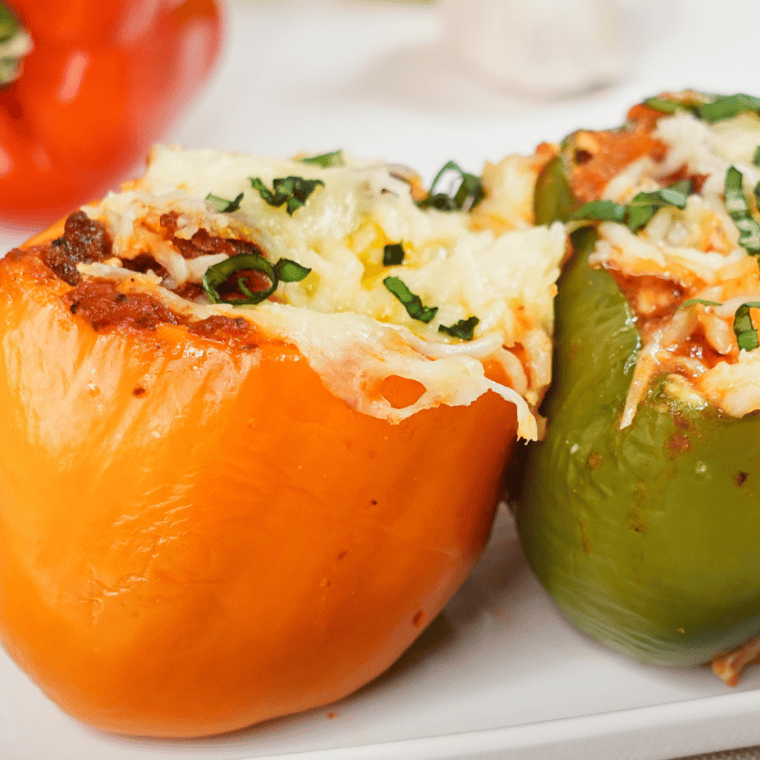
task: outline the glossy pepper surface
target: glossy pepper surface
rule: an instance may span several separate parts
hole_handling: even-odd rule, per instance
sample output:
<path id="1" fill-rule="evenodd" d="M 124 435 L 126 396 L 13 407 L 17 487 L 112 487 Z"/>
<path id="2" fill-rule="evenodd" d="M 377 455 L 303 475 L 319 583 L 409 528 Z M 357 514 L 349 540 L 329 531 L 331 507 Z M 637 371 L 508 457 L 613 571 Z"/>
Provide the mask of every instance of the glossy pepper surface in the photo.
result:
<path id="1" fill-rule="evenodd" d="M 539 579 L 573 623 L 611 648 L 652 664 L 696 665 L 741 644 L 760 630 L 760 520 L 760 463 L 757 452 L 759 418 L 732 419 L 709 407 L 699 410 L 676 404 L 662 395 L 657 380 L 628 429 L 618 428 L 640 342 L 628 304 L 610 273 L 589 268 L 590 230 L 584 245 L 562 275 L 556 305 L 554 380 L 544 409 L 548 419 L 547 439 L 532 446 L 517 519 L 523 548 Z"/>
<path id="2" fill-rule="evenodd" d="M 25 30 L 33 46 L 15 68 L 7 59 L 0 80 L 0 224 L 27 228 L 55 220 L 71 208 L 100 196 L 143 160 L 153 142 L 168 130 L 210 73 L 220 51 L 222 27 L 221 11 L 215 0 L 136 0 L 55 2 L 51 0 L 4 0 L 0 8 L 0 50 L 11 50 Z"/>
<path id="3" fill-rule="evenodd" d="M 532 569 L 572 623 L 614 650 L 651 664 L 683 666 L 701 664 L 748 641 L 760 628 L 760 461 L 757 444 L 760 433 L 760 417 L 730 417 L 709 404 L 687 405 L 663 393 L 664 375 L 654 378 L 630 425 L 620 430 L 620 420 L 642 343 L 630 305 L 610 272 L 589 266 L 589 254 L 594 250 L 595 231 L 588 227 L 573 232 L 574 256 L 563 272 L 556 301 L 554 378 L 543 409 L 548 421 L 546 439 L 531 446 L 517 516 L 522 545 Z M 567 217 L 580 203 L 568 184 L 567 163 L 558 157 L 546 170 L 535 202 L 545 221 Z"/>
<path id="4" fill-rule="evenodd" d="M 441 406 L 418 413 L 397 425 L 356 412 L 329 392 L 295 347 L 259 337 L 257 350 L 236 350 L 168 323 L 151 330 L 112 329 L 98 332 L 60 299 L 69 287 L 35 258 L 13 251 L 0 265 L 0 554 L 0 630 L 7 650 L 63 709 L 97 727 L 116 732 L 160 736 L 190 736 L 219 733 L 329 703 L 350 693 L 386 669 L 437 614 L 466 577 L 487 539 L 516 430 L 514 407 L 491 392 L 466 407 Z M 400 381 L 385 394 L 402 406 L 417 392 Z"/>

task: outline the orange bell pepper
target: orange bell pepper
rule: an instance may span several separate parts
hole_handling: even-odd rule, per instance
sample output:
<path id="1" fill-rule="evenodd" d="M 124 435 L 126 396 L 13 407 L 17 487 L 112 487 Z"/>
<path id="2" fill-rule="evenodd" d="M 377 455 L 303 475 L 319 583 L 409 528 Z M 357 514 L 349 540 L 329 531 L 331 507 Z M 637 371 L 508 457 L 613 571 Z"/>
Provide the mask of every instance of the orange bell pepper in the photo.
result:
<path id="1" fill-rule="evenodd" d="M 214 734 L 333 702 L 357 689 L 387 668 L 435 617 L 467 576 L 487 540 L 516 432 L 515 407 L 490 391 L 468 406 L 440 406 L 417 413 L 397 425 L 355 411 L 329 392 L 295 347 L 256 336 L 256 350 L 194 334 L 183 325 L 161 324 L 151 331 L 131 328 L 96 331 L 61 300 L 72 287 L 52 275 L 31 249 L 11 253 L 0 264 L 0 574 L 0 633 L 9 653 L 65 711 L 104 730 L 131 734 L 180 737 Z M 385 387 L 390 401 L 403 406 L 416 392 L 409 380 Z"/>

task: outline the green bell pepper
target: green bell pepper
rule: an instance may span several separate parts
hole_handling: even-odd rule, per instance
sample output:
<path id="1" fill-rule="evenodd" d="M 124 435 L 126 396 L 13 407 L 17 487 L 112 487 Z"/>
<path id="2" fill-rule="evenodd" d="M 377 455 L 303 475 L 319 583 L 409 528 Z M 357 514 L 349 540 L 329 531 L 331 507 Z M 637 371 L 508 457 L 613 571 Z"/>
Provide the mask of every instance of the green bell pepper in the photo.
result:
<path id="1" fill-rule="evenodd" d="M 587 264 L 597 235 L 591 226 L 573 232 L 575 255 L 559 279 L 556 306 L 554 380 L 541 411 L 548 418 L 547 436 L 529 449 L 522 486 L 515 508 L 521 542 L 529 564 L 565 615 L 579 628 L 612 649 L 650 664 L 684 666 L 703 663 L 746 642 L 760 630 L 760 415 L 732 418 L 712 407 L 694 408 L 678 402 L 664 393 L 664 377 L 656 378 L 638 409 L 631 425 L 621 430 L 619 425 L 641 343 L 629 305 L 611 274 Z M 556 187 L 548 178 L 537 190 L 536 208 L 558 209 L 557 217 L 567 214 L 566 182 L 557 164 L 548 171 L 560 180 Z M 537 197 L 557 191 L 560 199 Z"/>

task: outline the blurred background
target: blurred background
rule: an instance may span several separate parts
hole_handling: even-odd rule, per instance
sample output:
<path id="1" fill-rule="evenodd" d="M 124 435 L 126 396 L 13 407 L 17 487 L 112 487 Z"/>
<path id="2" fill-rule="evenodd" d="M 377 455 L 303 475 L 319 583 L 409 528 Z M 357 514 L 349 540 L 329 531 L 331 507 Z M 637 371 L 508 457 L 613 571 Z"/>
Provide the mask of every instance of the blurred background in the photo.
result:
<path id="1" fill-rule="evenodd" d="M 756 61 L 756 22 L 760 21 L 760 3 L 738 0 L 456 0 L 228 0 L 229 29 L 226 52 L 213 85 L 173 137 L 180 142 L 285 155 L 304 150 L 316 152 L 342 147 L 358 154 L 402 161 L 430 175 L 449 157 L 473 169 L 510 152 L 532 151 L 541 140 L 556 141 L 579 126 L 602 127 L 621 123 L 629 106 L 651 94 L 690 87 L 723 93 L 760 90 L 760 75 Z"/>

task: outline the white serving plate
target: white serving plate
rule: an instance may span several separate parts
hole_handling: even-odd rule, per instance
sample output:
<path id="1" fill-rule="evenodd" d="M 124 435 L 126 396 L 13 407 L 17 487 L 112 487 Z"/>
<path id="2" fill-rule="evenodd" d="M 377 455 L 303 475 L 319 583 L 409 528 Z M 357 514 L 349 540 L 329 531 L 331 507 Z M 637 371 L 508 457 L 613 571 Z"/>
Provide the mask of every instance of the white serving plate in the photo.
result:
<path id="1" fill-rule="evenodd" d="M 655 760 L 760 743 L 760 667 L 750 670 L 736 689 L 728 689 L 706 669 L 680 671 L 642 666 L 606 651 L 567 625 L 535 580 L 520 555 L 510 516 L 503 509 L 490 546 L 468 582 L 404 657 L 383 676 L 339 704 L 220 737 L 189 741 L 150 741 L 108 736 L 86 728 L 59 711 L 4 654 L 0 654 L 0 758 L 7 760 L 245 760 L 276 757 L 282 760 L 526 760 Z M 216 147 L 285 156 L 302 151 L 317 153 L 343 146 L 358 155 L 379 157 L 409 164 L 429 178 L 449 158 L 471 171 L 510 152 L 529 152 L 542 140 L 556 141 L 579 126 L 604 127 L 620 123 L 628 106 L 662 90 L 696 86 L 708 91 L 760 93 L 756 46 L 760 7 L 755 0 L 678 0 L 658 2 L 660 19 L 668 18 L 667 32 L 650 17 L 640 17 L 630 33 L 640 35 L 640 55 L 629 76 L 612 88 L 558 101 L 521 100 L 466 72 L 450 56 L 434 6 L 417 7 L 389 2 L 310 0 L 229 0 L 230 33 L 225 59 L 213 84 L 171 139 L 192 147 Z M 0 230 L 0 254 L 29 234 Z M 630 3 L 651 10 L 652 2 Z"/>

